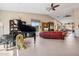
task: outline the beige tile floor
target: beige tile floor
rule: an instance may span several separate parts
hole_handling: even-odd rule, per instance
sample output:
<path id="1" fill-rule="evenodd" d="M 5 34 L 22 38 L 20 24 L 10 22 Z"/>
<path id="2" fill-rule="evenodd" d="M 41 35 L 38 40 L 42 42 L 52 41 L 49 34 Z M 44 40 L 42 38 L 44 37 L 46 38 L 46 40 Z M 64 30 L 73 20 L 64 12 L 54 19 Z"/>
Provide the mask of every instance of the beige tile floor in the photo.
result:
<path id="1" fill-rule="evenodd" d="M 75 38 L 74 36 L 75 35 L 71 33 L 69 34 L 68 35 L 65 39 L 66 40 L 62 40 L 50 39 L 45 39 L 41 38 L 38 36 L 37 35 L 37 40 L 35 46 L 33 43 L 33 38 L 28 38 L 24 39 L 26 40 L 27 43 L 28 41 L 28 48 L 27 49 L 23 49 L 19 50 L 15 49 L 7 51 L 6 50 L 0 51 L 0 56 L 13 56 L 11 55 L 18 56 L 79 56 L 79 38 Z"/>
<path id="2" fill-rule="evenodd" d="M 66 40 L 61 40 L 49 39 L 45 39 L 41 38 L 38 36 L 37 35 L 37 40 L 35 46 L 33 43 L 33 38 L 25 38 L 27 39 L 25 40 L 30 42 L 29 46 L 30 45 L 27 49 L 22 49 L 17 52 L 19 52 L 18 55 L 21 56 L 79 56 L 79 38 L 75 38 L 74 36 L 75 35 L 71 33 L 68 35 L 69 36 L 64 39 Z M 16 50 L 14 50 L 14 55 L 17 55 Z"/>

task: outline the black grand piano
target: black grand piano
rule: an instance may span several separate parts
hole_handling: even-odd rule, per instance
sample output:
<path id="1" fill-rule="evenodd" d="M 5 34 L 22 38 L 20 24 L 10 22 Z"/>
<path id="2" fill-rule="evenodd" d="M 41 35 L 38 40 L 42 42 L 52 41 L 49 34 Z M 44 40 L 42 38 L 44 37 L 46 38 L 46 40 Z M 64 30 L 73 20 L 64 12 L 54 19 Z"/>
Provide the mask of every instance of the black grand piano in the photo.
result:
<path id="1" fill-rule="evenodd" d="M 35 27 L 31 26 L 32 25 L 27 25 L 23 24 L 21 20 L 17 20 L 18 24 L 17 22 L 18 28 L 19 30 L 23 32 L 36 32 L 36 31 Z"/>
<path id="2" fill-rule="evenodd" d="M 18 30 L 24 33 L 25 35 L 25 37 L 27 37 L 27 33 L 29 33 L 29 37 L 34 37 L 34 44 L 36 40 L 36 28 L 30 25 L 23 24 L 21 20 L 17 20 L 17 22 Z"/>

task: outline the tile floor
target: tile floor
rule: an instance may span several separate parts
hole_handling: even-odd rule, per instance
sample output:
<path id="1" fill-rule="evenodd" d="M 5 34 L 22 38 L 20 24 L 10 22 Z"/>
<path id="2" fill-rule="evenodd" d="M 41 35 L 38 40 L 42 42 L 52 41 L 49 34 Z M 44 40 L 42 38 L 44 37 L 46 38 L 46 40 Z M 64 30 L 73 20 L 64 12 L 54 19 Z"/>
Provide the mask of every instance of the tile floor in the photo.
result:
<path id="1" fill-rule="evenodd" d="M 69 33 L 65 39 L 65 40 L 56 40 L 56 39 L 44 39 L 39 37 L 39 36 L 37 36 L 37 40 L 35 45 L 33 44 L 33 38 L 27 38 L 25 39 L 27 43 L 28 42 L 28 48 L 27 49 L 21 49 L 21 50 L 14 49 L 9 51 L 5 53 L 3 53 L 3 52 L 1 53 L 0 51 L 0 54 L 2 56 L 2 53 L 3 53 L 3 55 L 7 55 L 8 56 L 8 55 L 11 56 L 11 55 L 14 55 L 14 56 L 79 56 L 79 38 L 75 38 L 73 33 Z M 5 52 L 5 51 L 4 51 Z"/>
<path id="2" fill-rule="evenodd" d="M 35 46 L 33 43 L 33 38 L 28 38 L 25 40 L 30 42 L 28 43 L 31 43 L 29 47 L 28 48 L 24 50 L 22 49 L 17 52 L 19 52 L 18 55 L 23 56 L 79 56 L 79 38 L 75 38 L 74 35 L 75 34 L 69 33 L 67 37 L 66 36 L 65 40 L 61 40 L 49 39 L 45 39 L 41 38 L 38 36 L 37 35 L 37 40 Z M 18 53 L 13 54 L 15 55 Z M 14 53 L 16 51 L 15 49 Z"/>
<path id="3" fill-rule="evenodd" d="M 13 54 L 14 50 L 10 50 L 10 48 L 8 52 L 7 49 L 4 48 L 4 45 L 0 45 L 0 56 L 13 56 Z"/>

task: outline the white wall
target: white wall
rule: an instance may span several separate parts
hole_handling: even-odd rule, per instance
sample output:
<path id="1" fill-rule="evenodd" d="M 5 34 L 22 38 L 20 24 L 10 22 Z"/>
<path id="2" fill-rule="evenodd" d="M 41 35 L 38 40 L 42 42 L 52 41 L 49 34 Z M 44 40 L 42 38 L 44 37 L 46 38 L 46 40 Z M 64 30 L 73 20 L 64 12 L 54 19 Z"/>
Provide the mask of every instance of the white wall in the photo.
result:
<path id="1" fill-rule="evenodd" d="M 75 24 L 75 32 L 77 37 L 79 37 L 79 27 L 78 29 L 79 21 L 79 8 L 76 8 L 74 11 L 74 18 L 75 22 L 74 20 Z"/>
<path id="2" fill-rule="evenodd" d="M 50 21 L 53 22 L 57 20 L 55 20 L 49 16 L 47 15 L 38 14 L 28 13 L 19 12 L 9 11 L 0 11 L 0 19 L 4 26 L 4 34 L 8 34 L 9 32 L 9 20 L 13 19 L 17 19 L 21 18 L 22 20 L 26 21 L 26 24 L 31 24 L 31 19 L 40 20 L 42 22 L 46 22 Z"/>

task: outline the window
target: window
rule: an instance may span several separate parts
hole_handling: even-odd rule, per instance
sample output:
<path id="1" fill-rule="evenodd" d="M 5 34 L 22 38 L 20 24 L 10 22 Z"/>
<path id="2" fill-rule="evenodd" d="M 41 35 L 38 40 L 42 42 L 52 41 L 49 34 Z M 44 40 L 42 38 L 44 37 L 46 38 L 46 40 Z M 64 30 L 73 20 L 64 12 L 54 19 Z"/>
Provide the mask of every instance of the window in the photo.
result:
<path id="1" fill-rule="evenodd" d="M 40 23 L 39 21 L 35 21 L 35 20 L 31 22 L 31 25 L 35 27 L 37 32 L 39 31 Z"/>

